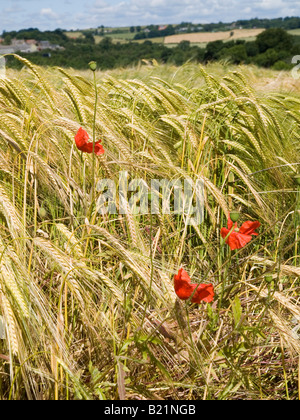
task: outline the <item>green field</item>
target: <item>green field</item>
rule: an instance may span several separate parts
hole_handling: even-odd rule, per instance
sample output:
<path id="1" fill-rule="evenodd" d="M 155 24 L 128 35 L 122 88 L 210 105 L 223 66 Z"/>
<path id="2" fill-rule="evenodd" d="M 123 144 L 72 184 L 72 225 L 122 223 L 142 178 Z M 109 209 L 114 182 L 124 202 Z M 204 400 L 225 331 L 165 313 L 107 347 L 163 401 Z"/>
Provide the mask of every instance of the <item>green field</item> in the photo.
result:
<path id="1" fill-rule="evenodd" d="M 300 262 L 300 186 L 295 176 L 300 173 L 300 81 L 292 78 L 290 72 L 274 72 L 253 67 L 212 64 L 206 67 L 191 63 L 180 67 L 156 64 L 99 72 L 34 67 L 27 59 L 19 58 L 24 66 L 21 72 L 8 70 L 7 77 L 0 80 L 0 352 L 0 400 L 274 400 L 298 400 L 300 395 L 299 370 L 300 342 L 299 332 Z M 148 188 L 153 180 L 188 181 L 195 188 L 199 181 L 203 187 L 203 222 L 189 224 L 188 209 L 180 213 L 172 211 L 165 212 L 163 202 L 159 201 L 155 211 L 137 212 L 142 200 L 135 200 L 133 183 L 127 201 L 116 195 L 115 208 L 111 213 L 99 212 L 101 191 L 97 183 L 105 179 L 120 189 L 120 172 L 128 175 L 128 181 L 141 180 L 146 189 L 143 198 L 152 201 L 155 195 Z M 174 289 L 174 277 L 182 266 L 188 273 L 194 286 L 212 284 L 215 294 L 212 302 L 191 303 L 192 295 L 184 301 Z M 75 136 L 81 126 L 95 142 L 101 139 L 105 154 L 97 156 L 75 142 Z M 234 209 L 241 216 L 226 237 L 220 235 Z M 247 221 L 260 222 L 256 237 L 238 230 Z M 233 249 L 225 242 L 236 237 L 243 243 L 240 249 Z"/>
<path id="2" fill-rule="evenodd" d="M 157 37 L 153 38 L 149 38 L 149 42 L 150 41 L 153 43 L 163 44 L 164 42 L 164 37 Z M 141 39 L 143 40 L 134 40 L 134 42 L 142 43 L 146 41 L 146 39 Z"/>
<path id="3" fill-rule="evenodd" d="M 84 38 L 84 36 L 82 32 L 80 31 L 72 31 L 70 32 L 65 32 L 65 36 L 66 35 L 71 38 Z"/>
<path id="4" fill-rule="evenodd" d="M 296 29 L 290 30 L 287 32 L 291 34 L 291 35 L 300 36 L 300 28 Z"/>

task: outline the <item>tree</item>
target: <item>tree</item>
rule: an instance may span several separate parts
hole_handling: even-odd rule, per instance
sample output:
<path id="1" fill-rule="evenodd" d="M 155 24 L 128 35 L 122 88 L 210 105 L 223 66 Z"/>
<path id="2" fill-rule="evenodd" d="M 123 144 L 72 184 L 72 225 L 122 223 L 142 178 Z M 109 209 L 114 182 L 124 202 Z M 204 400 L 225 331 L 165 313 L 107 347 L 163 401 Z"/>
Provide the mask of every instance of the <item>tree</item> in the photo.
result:
<path id="1" fill-rule="evenodd" d="M 12 38 L 11 37 L 10 35 L 5 35 L 4 40 L 4 45 L 10 45 L 11 43 Z"/>
<path id="2" fill-rule="evenodd" d="M 286 51 L 290 51 L 293 46 L 293 37 L 284 30 L 280 28 L 272 28 L 268 29 L 257 36 L 256 43 L 259 49 L 259 53 L 265 53 L 269 49 L 273 49 L 278 52 L 283 50 Z"/>
<path id="3" fill-rule="evenodd" d="M 86 33 L 85 37 L 85 41 L 92 44 L 95 44 L 95 39 L 93 35 L 91 34 L 93 33 Z"/>
<path id="4" fill-rule="evenodd" d="M 230 48 L 223 49 L 221 52 L 221 57 L 224 58 L 229 58 L 233 64 L 240 64 L 241 62 L 245 62 L 247 59 L 247 54 L 246 49 L 244 44 L 240 44 L 234 46 Z"/>
<path id="5" fill-rule="evenodd" d="M 254 62 L 258 65 L 264 67 L 270 67 L 272 66 L 278 61 L 279 57 L 278 52 L 274 49 L 269 48 L 266 52 L 265 52 L 255 57 L 254 58 Z"/>
<path id="6" fill-rule="evenodd" d="M 205 56 L 205 59 L 206 61 L 218 59 L 219 55 L 219 52 L 224 48 L 224 44 L 223 41 L 219 40 L 218 41 L 210 42 L 207 45 Z"/>
<path id="7" fill-rule="evenodd" d="M 112 39 L 108 37 L 104 37 L 101 41 L 99 45 L 103 51 L 107 51 L 112 47 L 113 43 L 112 44 Z"/>
<path id="8" fill-rule="evenodd" d="M 138 32 L 136 35 L 135 33 L 134 40 L 137 40 L 146 39 L 146 35 L 145 32 Z"/>
<path id="9" fill-rule="evenodd" d="M 253 42 L 249 42 L 245 43 L 245 47 L 248 57 L 254 57 L 259 54 L 259 49 L 257 44 L 254 40 Z"/>
<path id="10" fill-rule="evenodd" d="M 172 51 L 171 48 L 166 48 L 162 51 L 161 56 L 161 60 L 164 62 L 162 63 L 167 63 L 169 59 L 172 55 Z"/>
<path id="11" fill-rule="evenodd" d="M 276 62 L 272 67 L 273 70 L 281 71 L 284 70 L 290 70 L 292 66 L 291 65 L 290 63 L 287 63 L 282 60 L 280 60 Z"/>
<path id="12" fill-rule="evenodd" d="M 133 33 L 135 32 L 135 27 L 133 26 L 130 27 L 130 32 Z"/>
<path id="13" fill-rule="evenodd" d="M 184 51 L 188 50 L 190 47 L 190 41 L 185 40 L 181 41 L 178 45 L 178 49 L 179 48 Z"/>

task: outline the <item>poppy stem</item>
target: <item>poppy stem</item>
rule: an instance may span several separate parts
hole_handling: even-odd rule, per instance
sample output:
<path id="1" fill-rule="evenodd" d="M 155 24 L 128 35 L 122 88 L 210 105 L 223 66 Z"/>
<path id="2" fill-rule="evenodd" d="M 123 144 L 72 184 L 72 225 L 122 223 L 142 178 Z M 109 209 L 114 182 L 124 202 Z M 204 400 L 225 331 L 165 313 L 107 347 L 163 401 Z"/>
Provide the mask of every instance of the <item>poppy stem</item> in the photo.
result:
<path id="1" fill-rule="evenodd" d="M 95 198 L 95 187 L 96 183 L 95 174 L 95 167 L 96 157 L 95 153 L 96 135 L 96 115 L 97 111 L 98 95 L 97 84 L 96 77 L 96 73 L 97 72 L 93 71 L 94 82 L 95 96 L 94 112 L 93 121 L 93 150 L 92 157 L 93 155 L 92 166 L 92 175 L 93 179 L 92 186 L 92 196 L 91 200 L 92 204 Z"/>
<path id="2" fill-rule="evenodd" d="M 295 214 L 295 257 L 294 261 L 296 268 L 298 265 L 298 246 L 299 236 L 300 224 L 299 220 L 300 204 L 300 187 L 298 184 L 297 189 L 296 199 Z"/>
<path id="3" fill-rule="evenodd" d="M 149 289 L 147 295 L 142 318 L 141 323 L 141 325 L 138 336 L 142 331 L 147 312 L 148 306 L 149 306 L 152 289 L 153 281 L 154 270 L 153 261 L 152 237 L 153 225 L 152 214 L 150 214 L 150 225 L 149 242 L 150 262 L 151 266 L 150 271 L 150 280 Z"/>
<path id="4" fill-rule="evenodd" d="M 239 263 L 240 265 L 238 255 L 238 250 L 235 250 L 235 254 L 236 262 L 237 267 L 238 277 L 240 277 L 240 268 Z"/>

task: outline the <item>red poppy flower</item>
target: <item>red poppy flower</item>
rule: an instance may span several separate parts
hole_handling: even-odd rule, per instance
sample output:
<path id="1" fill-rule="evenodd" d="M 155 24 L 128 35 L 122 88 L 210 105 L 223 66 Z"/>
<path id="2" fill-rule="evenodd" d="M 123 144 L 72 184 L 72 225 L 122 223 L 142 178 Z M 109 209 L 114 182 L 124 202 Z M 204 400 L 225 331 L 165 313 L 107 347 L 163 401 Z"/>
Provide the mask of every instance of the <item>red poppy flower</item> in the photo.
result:
<path id="1" fill-rule="evenodd" d="M 81 151 L 87 153 L 93 153 L 93 148 L 96 155 L 99 155 L 104 154 L 104 149 L 102 145 L 100 144 L 101 140 L 97 141 L 99 142 L 95 142 L 95 147 L 94 149 L 93 142 L 89 142 L 89 136 L 87 132 L 80 127 L 75 137 L 75 140 L 77 148 Z"/>
<path id="2" fill-rule="evenodd" d="M 225 239 L 228 235 L 227 241 L 225 242 L 230 246 L 231 250 L 240 249 L 249 243 L 252 239 L 252 235 L 259 235 L 255 230 L 260 227 L 260 222 L 256 221 L 255 222 L 247 221 L 238 229 L 236 222 L 233 231 L 233 222 L 228 218 L 228 229 L 224 228 L 221 229 L 221 236 Z M 232 231 L 229 236 L 228 236 L 229 232 Z"/>
<path id="3" fill-rule="evenodd" d="M 214 288 L 212 284 L 192 284 L 189 276 L 187 272 L 182 268 L 178 271 L 178 274 L 174 276 L 174 285 L 175 291 L 178 297 L 183 300 L 186 300 L 190 298 L 193 293 L 191 301 L 194 303 L 199 303 L 203 301 L 208 303 L 213 301 L 214 295 Z"/>

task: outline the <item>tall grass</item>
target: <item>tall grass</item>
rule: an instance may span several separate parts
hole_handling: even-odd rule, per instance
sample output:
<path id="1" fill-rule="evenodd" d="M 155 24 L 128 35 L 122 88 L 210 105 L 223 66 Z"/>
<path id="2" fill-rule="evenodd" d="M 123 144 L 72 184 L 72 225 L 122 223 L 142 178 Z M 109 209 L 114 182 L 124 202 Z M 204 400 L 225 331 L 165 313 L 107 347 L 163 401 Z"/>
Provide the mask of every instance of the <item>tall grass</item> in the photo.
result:
<path id="1" fill-rule="evenodd" d="M 299 266 L 297 262 L 297 223 L 295 174 L 300 170 L 299 113 L 300 93 L 263 92 L 254 87 L 258 80 L 251 70 L 231 67 L 227 72 L 220 65 L 214 72 L 193 64 L 177 69 L 168 66 L 146 67 L 97 75 L 98 102 L 96 124 L 93 128 L 95 93 L 92 76 L 62 69 L 41 69 L 17 56 L 24 64 L 23 70 L 0 81 L 0 256 L 0 399 L 297 399 L 299 395 L 299 377 L 298 364 L 300 353 Z M 188 226 L 184 217 L 172 214 L 144 215 L 99 215 L 91 191 L 94 182 L 107 177 L 118 183 L 118 171 L 127 171 L 131 178 L 154 179 L 202 179 L 205 186 L 205 220 L 200 226 Z M 236 207 L 241 210 L 242 220 L 260 220 L 260 236 L 239 252 L 232 253 L 220 238 L 220 228 L 226 225 L 228 212 Z M 182 265 L 189 272 L 194 283 L 214 283 L 216 294 L 213 304 L 192 305 L 179 300 L 174 291 L 172 278 Z M 78 152 L 73 138 L 80 126 L 101 139 L 106 153 L 95 161 L 94 173 L 92 156 Z"/>

